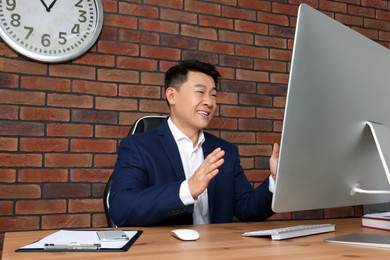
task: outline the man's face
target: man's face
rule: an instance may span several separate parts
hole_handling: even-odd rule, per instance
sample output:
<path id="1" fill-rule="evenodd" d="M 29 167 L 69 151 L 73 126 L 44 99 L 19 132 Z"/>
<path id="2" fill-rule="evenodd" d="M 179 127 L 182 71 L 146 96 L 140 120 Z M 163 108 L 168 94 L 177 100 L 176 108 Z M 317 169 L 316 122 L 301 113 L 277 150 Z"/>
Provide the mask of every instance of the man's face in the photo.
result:
<path id="1" fill-rule="evenodd" d="M 206 128 L 214 115 L 216 108 L 216 95 L 217 93 L 215 84 L 213 78 L 203 73 L 190 71 L 187 76 L 187 81 L 182 84 L 178 89 L 171 88 L 167 90 L 167 96 L 171 109 L 171 117 L 176 126 L 187 135 L 191 135 L 196 133 L 201 129 Z"/>

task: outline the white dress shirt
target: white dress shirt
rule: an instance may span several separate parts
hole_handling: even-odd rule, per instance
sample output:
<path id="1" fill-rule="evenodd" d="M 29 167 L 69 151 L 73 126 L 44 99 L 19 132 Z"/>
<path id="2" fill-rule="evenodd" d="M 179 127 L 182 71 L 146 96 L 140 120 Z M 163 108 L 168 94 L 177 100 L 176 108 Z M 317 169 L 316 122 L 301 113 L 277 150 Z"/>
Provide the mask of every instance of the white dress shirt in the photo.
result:
<path id="1" fill-rule="evenodd" d="M 168 125 L 178 146 L 179 151 L 185 174 L 186 180 L 182 182 L 179 193 L 179 196 L 184 205 L 189 205 L 194 204 L 193 221 L 194 224 L 210 224 L 208 202 L 208 198 L 207 189 L 199 196 L 197 200 L 194 200 L 190 192 L 188 184 L 188 180 L 201 164 L 204 160 L 202 145 L 205 140 L 203 131 L 200 131 L 197 143 L 195 147 L 190 139 L 176 127 L 170 117 L 168 120 Z M 269 190 L 274 193 L 275 185 L 273 178 L 270 175 L 269 180 Z"/>

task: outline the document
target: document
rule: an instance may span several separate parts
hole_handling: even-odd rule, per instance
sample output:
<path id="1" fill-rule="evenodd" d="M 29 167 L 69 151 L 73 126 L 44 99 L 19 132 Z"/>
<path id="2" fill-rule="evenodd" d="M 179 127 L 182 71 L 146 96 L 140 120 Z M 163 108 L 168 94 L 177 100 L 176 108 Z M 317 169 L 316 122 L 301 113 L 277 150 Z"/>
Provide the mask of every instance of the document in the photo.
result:
<path id="1" fill-rule="evenodd" d="M 123 231 L 126 236 L 122 239 L 120 238 L 107 240 L 99 238 L 98 231 L 80 230 L 60 230 L 40 240 L 28 245 L 22 247 L 16 250 L 17 252 L 30 251 L 28 252 L 35 251 L 94 251 L 98 250 L 105 251 L 127 251 L 143 232 L 141 230 Z M 118 230 L 112 230 L 117 234 Z"/>

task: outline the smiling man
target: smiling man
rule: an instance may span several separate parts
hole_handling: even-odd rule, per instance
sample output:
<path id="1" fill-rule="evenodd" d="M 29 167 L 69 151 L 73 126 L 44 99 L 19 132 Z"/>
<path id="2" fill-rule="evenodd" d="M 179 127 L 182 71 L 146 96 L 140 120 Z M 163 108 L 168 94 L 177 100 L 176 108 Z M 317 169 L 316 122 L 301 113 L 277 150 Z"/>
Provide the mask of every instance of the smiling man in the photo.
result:
<path id="1" fill-rule="evenodd" d="M 118 150 L 118 157 L 115 167 L 110 195 L 110 214 L 116 226 L 137 226 L 224 223 L 232 222 L 234 216 L 243 221 L 264 221 L 272 215 L 271 202 L 279 150 L 279 146 L 275 144 L 270 160 L 271 175 L 261 185 L 254 189 L 247 179 L 241 166 L 237 149 L 233 144 L 203 131 L 209 124 L 216 110 L 217 88 L 220 75 L 213 65 L 195 60 L 186 60 L 168 69 L 165 78 L 165 94 L 170 110 L 170 115 L 159 128 L 151 130 L 145 133 L 132 135 L 122 140 Z"/>

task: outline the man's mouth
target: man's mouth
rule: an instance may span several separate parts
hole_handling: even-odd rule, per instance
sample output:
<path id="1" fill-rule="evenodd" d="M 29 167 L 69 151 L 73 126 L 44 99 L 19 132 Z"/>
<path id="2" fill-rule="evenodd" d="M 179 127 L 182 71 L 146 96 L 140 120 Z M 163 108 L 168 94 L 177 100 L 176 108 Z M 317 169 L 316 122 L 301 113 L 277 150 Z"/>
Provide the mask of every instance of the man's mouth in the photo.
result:
<path id="1" fill-rule="evenodd" d="M 205 111 L 199 111 L 201 110 L 197 111 L 197 113 L 202 115 L 209 116 L 209 113 Z"/>

